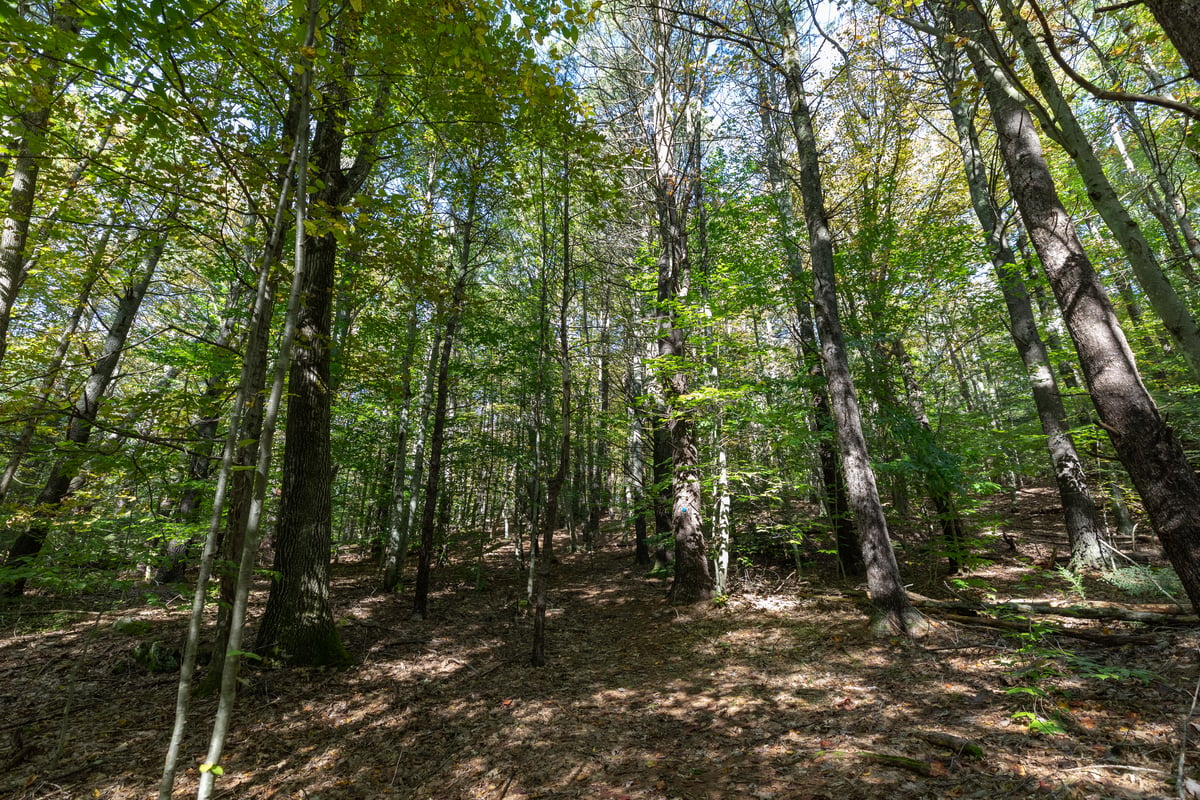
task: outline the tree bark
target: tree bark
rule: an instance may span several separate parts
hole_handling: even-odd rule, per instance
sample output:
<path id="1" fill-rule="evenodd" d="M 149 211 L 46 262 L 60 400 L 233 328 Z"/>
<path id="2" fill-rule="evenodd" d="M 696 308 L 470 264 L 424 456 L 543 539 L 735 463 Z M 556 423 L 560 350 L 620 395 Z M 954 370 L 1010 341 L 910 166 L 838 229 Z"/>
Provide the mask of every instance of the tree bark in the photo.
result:
<path id="1" fill-rule="evenodd" d="M 5 357 L 8 329 L 16 298 L 27 271 L 25 252 L 37 190 L 37 186 L 53 100 L 58 92 L 59 69 L 57 58 L 46 52 L 36 59 L 43 65 L 38 71 L 40 77 L 31 88 L 28 104 L 17 120 L 16 156 L 12 160 L 12 179 L 6 215 L 0 235 L 0 365 Z M 50 24 L 57 32 L 74 35 L 80 31 L 80 22 L 75 12 L 73 3 L 61 2 L 50 8 Z"/>
<path id="2" fill-rule="evenodd" d="M 996 53 L 991 52 L 991 64 L 976 50 L 967 50 L 977 76 L 984 86 L 1013 194 L 1079 354 L 1084 377 L 1105 431 L 1141 496 L 1151 522 L 1193 605 L 1200 609 L 1200 484 L 1171 428 L 1162 419 L 1142 380 L 1113 308 L 1059 198 L 1030 114 L 996 77 Z M 981 42 L 983 21 L 973 10 L 951 9 L 953 29 L 960 35 Z"/>
<path id="3" fill-rule="evenodd" d="M 1087 195 L 1125 255 L 1148 301 L 1187 364 L 1194 379 L 1200 382 L 1200 326 L 1164 272 L 1138 224 L 1129 213 L 1108 178 L 1089 138 L 1078 122 L 1036 40 L 1023 19 L 1018 16 L 1010 0 L 1001 0 L 1000 7 L 1008 27 L 1013 33 L 1052 116 L 1041 118 L 1044 132 L 1063 148 L 1072 159 L 1087 190 Z M 992 81 L 999 77 L 993 72 Z"/>
<path id="4" fill-rule="evenodd" d="M 768 84 L 766 75 L 761 75 L 759 94 L 760 123 L 766 144 L 765 160 L 768 182 L 782 234 L 781 238 L 791 282 L 800 341 L 800 365 L 807 368 L 811 394 L 812 428 L 817 438 L 819 467 L 826 513 L 833 531 L 839 564 L 844 575 L 860 576 L 864 569 L 861 550 L 848 506 L 845 479 L 837 459 L 836 435 L 831 413 L 826 379 L 821 365 L 820 350 L 815 333 L 810 302 L 803 285 L 808 280 L 795 236 L 797 223 L 792 201 L 790 184 L 785 179 L 783 167 L 783 144 L 781 134 L 772 116 L 772 111 L 777 104 Z"/>
<path id="5" fill-rule="evenodd" d="M 330 425 L 333 392 L 331 381 L 332 305 L 335 288 L 338 240 L 331 230 L 305 231 L 302 300 L 297 321 L 297 337 L 290 368 L 281 501 L 274 542 L 275 551 L 271 589 L 255 648 L 297 665 L 344 665 L 349 659 L 338 634 L 328 596 L 330 550 L 332 542 L 332 480 Z M 359 32 L 359 14 L 350 12 L 344 19 L 345 29 L 332 38 L 331 47 L 342 57 L 342 73 L 325 83 L 312 149 L 312 169 L 317 177 L 311 203 L 326 212 L 326 219 L 317 221 L 317 229 L 339 225 L 345 205 L 361 186 L 373 161 L 374 138 L 365 136 L 350 167 L 342 167 L 351 88 L 357 85 L 353 59 L 347 54 Z M 387 97 L 385 87 L 378 97 Z"/>
<path id="6" fill-rule="evenodd" d="M 99 412 L 101 402 L 111 382 L 141 304 L 166 245 L 165 236 L 152 245 L 137 274 L 120 298 L 100 354 L 93 364 L 88 378 L 72 409 L 65 437 L 68 446 L 79 449 L 88 443 Z M 69 493 L 72 481 L 79 472 L 81 455 L 61 456 L 53 466 L 48 479 L 37 500 L 43 514 L 51 512 L 59 506 Z M 42 515 L 18 536 L 10 547 L 5 564 L 6 568 L 28 570 L 40 552 L 50 529 L 48 521 Z M 15 597 L 23 594 L 28 576 L 23 574 L 4 584 L 0 584 L 0 596 Z"/>
<path id="7" fill-rule="evenodd" d="M 1008 314 L 1010 335 L 1026 369 L 1062 504 L 1064 519 L 1072 551 L 1072 562 L 1077 566 L 1098 566 L 1107 561 L 1101 540 L 1102 530 L 1092 492 L 1071 435 L 1067 415 L 1046 348 L 1038 331 L 1032 303 L 1011 249 L 1003 240 L 997 219 L 996 204 L 973 117 L 955 91 L 961 78 L 955 51 L 949 43 L 939 43 L 940 68 L 948 96 L 973 208 L 982 229 Z"/>
<path id="8" fill-rule="evenodd" d="M 848 496 L 865 565 L 869 595 L 878 615 L 875 624 L 877 632 L 918 632 L 920 618 L 909 605 L 889 535 L 861 424 L 861 418 L 838 312 L 833 244 L 828 226 L 817 148 L 810 109 L 806 101 L 798 39 L 790 8 L 776 4 L 777 20 L 783 29 L 785 86 L 791 111 L 792 130 L 796 141 L 803 209 L 808 231 L 814 285 L 813 298 L 819 339 Z"/>
<path id="9" fill-rule="evenodd" d="M 418 563 L 414 592 L 413 617 L 423 620 L 428 614 L 428 603 L 438 511 L 438 505 L 449 390 L 449 365 L 470 272 L 471 227 L 474 221 L 472 207 L 468 213 L 468 220 L 460 242 L 460 268 L 451 297 L 437 363 L 436 398 L 433 413 L 433 426 L 429 440 L 429 459 L 421 524 Z"/>
<path id="10" fill-rule="evenodd" d="M 688 378 L 683 366 L 686 334 L 673 307 L 686 298 L 690 272 L 687 238 L 686 213 L 691 179 L 679 170 L 675 128 L 682 124 L 675 86 L 678 79 L 671 46 L 674 20 L 669 9 L 655 6 L 651 23 L 653 56 L 652 145 L 654 162 L 652 182 L 658 229 L 657 290 L 656 322 L 658 329 L 656 368 L 663 389 L 666 411 L 665 426 L 673 459 L 671 529 L 674 536 L 674 579 L 668 593 L 669 602 L 684 604 L 709 599 L 713 592 L 713 578 L 709 568 L 707 548 L 701 525 L 702 502 L 695 411 L 680 401 L 688 390 Z"/>
<path id="11" fill-rule="evenodd" d="M 1145 4 L 1150 10 L 1187 65 L 1190 74 L 1195 81 L 1200 82 L 1200 0 L 1145 0 Z"/>
<path id="12" fill-rule="evenodd" d="M 402 565 L 407 547 L 407 519 L 405 519 L 407 466 L 408 437 L 411 426 L 412 376 L 412 363 L 418 337 L 417 333 L 418 311 L 415 301 L 408 322 L 404 355 L 400 368 L 400 406 L 398 410 L 398 428 L 390 484 L 390 500 L 387 518 L 388 531 L 384 549 L 384 565 L 382 587 L 385 592 L 394 592 L 399 584 Z"/>

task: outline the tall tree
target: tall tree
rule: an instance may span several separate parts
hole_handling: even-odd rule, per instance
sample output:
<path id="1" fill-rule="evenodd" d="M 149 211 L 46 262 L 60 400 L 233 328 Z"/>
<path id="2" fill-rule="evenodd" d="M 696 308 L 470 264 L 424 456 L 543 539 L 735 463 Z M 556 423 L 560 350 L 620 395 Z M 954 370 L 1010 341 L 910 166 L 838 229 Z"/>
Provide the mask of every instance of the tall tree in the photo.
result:
<path id="1" fill-rule="evenodd" d="M 814 285 L 813 296 L 816 323 L 849 502 L 863 555 L 870 598 L 877 611 L 876 628 L 880 631 L 918 632 L 923 622 L 908 601 L 888 532 L 887 524 L 862 429 L 862 421 L 838 311 L 833 241 L 828 222 L 816 137 L 804 84 L 804 65 L 793 11 L 783 2 L 775 3 L 775 18 L 781 32 L 782 66 L 799 168 L 800 188 L 807 227 Z"/>
<path id="2" fill-rule="evenodd" d="M 1127 259 L 1149 302 L 1188 365 L 1194 379 L 1200 382 L 1200 325 L 1166 275 L 1139 225 L 1132 217 L 1109 180 L 1091 142 L 1061 90 L 1045 56 L 1012 0 L 1000 0 L 999 5 L 1007 26 L 1012 32 L 1028 64 L 1036 85 L 1046 105 L 1032 104 L 1031 108 L 1037 112 L 1044 132 L 1060 145 L 1071 158 L 1087 189 L 1087 196 L 1102 218 Z"/>
<path id="3" fill-rule="evenodd" d="M 65 436 L 65 444 L 72 452 L 65 453 L 54 462 L 45 485 L 38 497 L 38 505 L 46 512 L 56 509 L 69 494 L 72 482 L 78 473 L 83 455 L 78 450 L 88 444 L 98 418 L 101 402 L 110 386 L 141 305 L 166 246 L 166 233 L 161 231 L 156 233 L 146 255 L 120 296 L 99 356 L 93 362 L 89 375 L 71 411 Z M 0 586 L 0 594 L 11 597 L 23 594 L 30 570 L 50 531 L 49 519 L 41 517 L 19 534 L 10 546 L 4 567 L 17 573 Z M 174 218 L 174 210 L 167 217 Z"/>
<path id="4" fill-rule="evenodd" d="M 59 92 L 60 62 L 65 50 L 66 36 L 73 39 L 80 29 L 78 11 L 73 3 L 61 2 L 49 6 L 44 49 L 33 59 L 33 75 L 25 105 L 19 114 L 16 127 L 15 156 L 12 160 L 12 179 L 0 242 L 0 364 L 7 348 L 7 334 L 16 297 L 27 271 L 26 248 L 45 148 L 47 144 L 51 111 Z"/>
<path id="5" fill-rule="evenodd" d="M 1200 483 L 1171 427 L 1165 423 L 1143 382 L 1113 308 L 1056 190 L 1033 120 L 1019 98 L 1010 91 L 998 66 L 1005 55 L 996 51 L 979 14 L 971 8 L 946 9 L 953 32 L 976 44 L 965 49 L 987 98 L 1009 180 L 1009 186 L 1050 283 L 1080 358 L 1082 370 L 1101 424 L 1141 496 L 1151 522 L 1193 605 L 1200 609 Z"/>
<path id="6" fill-rule="evenodd" d="M 330 434 L 331 403 L 330 368 L 332 309 L 337 270 L 337 254 L 344 207 L 362 185 L 375 158 L 375 137 L 361 136 L 357 152 L 349 165 L 342 164 L 353 93 L 364 88 L 357 78 L 362 20 L 360 12 L 345 8 L 331 41 L 332 73 L 319 90 L 321 101 L 314 110 L 317 121 L 311 148 L 311 167 L 315 176 L 311 205 L 322 212 L 305 235 L 305 275 L 296 346 L 290 369 L 281 502 L 275 535 L 274 578 L 255 646 L 262 652 L 272 652 L 290 663 L 314 665 L 345 664 L 347 657 L 334 622 L 328 596 L 330 548 L 332 540 Z M 386 85 L 377 88 L 377 118 L 387 96 Z"/>
<path id="7" fill-rule="evenodd" d="M 702 498 L 700 486 L 698 441 L 694 409 L 683 400 L 690 382 L 684 365 L 687 330 L 680 305 L 686 300 L 690 278 L 687 218 L 697 155 L 691 137 L 679 137 L 677 133 L 688 129 L 688 115 L 702 98 L 695 67 L 683 65 L 684 74 L 678 74 L 681 57 L 691 61 L 694 42 L 679 30 L 677 12 L 663 5 L 650 8 L 648 48 L 651 54 L 650 149 L 652 159 L 650 177 L 658 235 L 656 316 L 658 344 L 654 365 L 665 394 L 666 430 L 670 440 L 673 471 L 672 532 L 674 536 L 674 577 L 668 596 L 673 603 L 688 603 L 710 598 L 714 588 L 702 526 Z"/>
<path id="8" fill-rule="evenodd" d="M 958 64 L 958 53 L 950 42 L 941 41 L 935 53 L 954 122 L 973 209 L 982 229 L 999 286 L 1007 309 L 1011 336 L 1029 376 L 1030 385 L 1051 460 L 1072 552 L 1072 562 L 1079 566 L 1096 566 L 1106 560 L 1100 539 L 1102 530 L 1089 484 L 1070 432 L 1070 426 L 1046 348 L 1039 333 L 1030 297 L 1011 248 L 1005 241 L 1000 226 L 998 208 L 974 119 L 958 89 L 962 80 Z"/>

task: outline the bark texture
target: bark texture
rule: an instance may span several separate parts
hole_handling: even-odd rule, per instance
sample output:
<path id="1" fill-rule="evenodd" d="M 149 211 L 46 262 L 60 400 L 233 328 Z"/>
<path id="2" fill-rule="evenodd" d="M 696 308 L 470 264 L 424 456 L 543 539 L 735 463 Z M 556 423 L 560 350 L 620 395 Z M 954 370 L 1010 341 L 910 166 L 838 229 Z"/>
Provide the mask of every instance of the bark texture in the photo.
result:
<path id="1" fill-rule="evenodd" d="M 1141 497 L 1150 520 L 1193 605 L 1200 608 L 1200 484 L 1171 428 L 1164 422 L 1146 388 L 1112 306 L 1060 200 L 1031 117 L 1023 105 L 996 80 L 990 64 L 976 51 L 970 55 L 976 74 L 984 85 L 1009 179 L 1010 188 L 1045 271 L 1079 355 L 1083 373 L 1102 425 Z M 983 22 L 974 11 L 956 9 L 950 12 L 958 34 L 980 41 Z"/>
<path id="2" fill-rule="evenodd" d="M 1150 10 L 1187 65 L 1192 78 L 1200 83 L 1200 0 L 1145 0 L 1145 4 Z"/>
<path id="3" fill-rule="evenodd" d="M 344 29 L 330 44 L 343 59 L 343 74 L 335 75 L 322 87 L 309 168 L 317 178 L 310 206 L 325 211 L 325 219 L 317 220 L 305 239 L 305 270 L 294 351 L 288 379 L 288 408 L 284 447 L 282 496 L 274 541 L 274 577 L 255 648 L 296 665 L 345 665 L 349 660 L 334 622 L 328 594 L 330 552 L 332 541 L 331 496 L 332 479 L 330 424 L 332 399 L 331 370 L 332 321 L 338 242 L 330 227 L 340 224 L 343 208 L 364 181 L 372 162 L 374 141 L 367 137 L 349 167 L 343 167 L 346 115 L 350 105 L 350 88 L 358 86 L 351 59 L 345 55 L 357 33 L 357 14 L 346 16 Z"/>
<path id="4" fill-rule="evenodd" d="M 0 235 L 0 364 L 5 356 L 8 329 L 14 304 L 27 270 L 26 247 L 37 191 L 38 180 L 53 101 L 58 91 L 59 73 L 58 62 L 53 54 L 45 53 L 37 57 L 42 67 L 37 71 L 41 77 L 31 86 L 27 106 L 17 121 L 18 137 L 15 156 L 12 160 L 12 179 L 6 215 Z M 77 34 L 81 28 L 72 3 L 56 3 L 50 10 L 50 25 L 62 33 Z"/>
<path id="5" fill-rule="evenodd" d="M 1031 31 L 1010 0 L 1001 0 L 1000 4 L 1007 26 L 1015 36 L 1049 112 L 1040 116 L 1044 131 L 1071 157 L 1086 188 L 1088 198 L 1121 248 L 1147 299 L 1191 371 L 1193 378 L 1200 381 L 1200 327 L 1187 306 L 1168 278 L 1137 222 L 1132 217 L 1109 180 L 1087 134 L 1079 123 L 1070 104 L 1060 90 L 1055 76 Z M 989 71 L 990 78 L 994 83 L 1000 76 Z"/>
<path id="6" fill-rule="evenodd" d="M 797 150 L 804 215 L 807 225 L 814 284 L 813 297 L 818 335 L 847 490 L 848 505 L 852 511 L 862 553 L 870 597 L 878 613 L 877 630 L 904 632 L 919 625 L 919 618 L 908 602 L 895 557 L 861 425 L 861 418 L 838 312 L 832 238 L 829 230 L 812 117 L 804 92 L 803 76 L 794 21 L 789 8 L 777 6 L 777 17 L 785 33 L 785 81 Z"/>
<path id="7" fill-rule="evenodd" d="M 983 157 L 973 116 L 956 90 L 961 78 L 956 52 L 951 44 L 943 41 L 939 46 L 940 69 L 948 95 L 973 208 L 982 229 L 1008 314 L 1010 335 L 1026 369 L 1062 504 L 1065 523 L 1072 551 L 1072 562 L 1077 566 L 1097 566 L 1106 560 L 1101 539 L 1102 530 L 1092 492 L 1071 435 L 1066 413 L 1046 347 L 1039 333 L 1031 299 L 1012 250 L 1002 238 L 992 185 Z"/>
<path id="8" fill-rule="evenodd" d="M 790 182 L 785 179 L 783 164 L 783 143 L 781 134 L 771 112 L 777 104 L 769 86 L 767 75 L 760 76 L 759 104 L 761 125 L 766 145 L 765 164 L 769 186 L 774 200 L 793 292 L 801 349 L 800 358 L 807 366 L 811 390 L 812 427 L 816 435 L 821 479 L 826 510 L 834 534 L 839 563 L 843 573 L 852 576 L 861 575 L 864 569 L 861 550 L 848 506 L 845 480 L 837 457 L 836 438 L 825 377 L 821 363 L 810 303 L 804 286 L 808 279 L 796 239 L 797 222 L 792 202 Z"/>

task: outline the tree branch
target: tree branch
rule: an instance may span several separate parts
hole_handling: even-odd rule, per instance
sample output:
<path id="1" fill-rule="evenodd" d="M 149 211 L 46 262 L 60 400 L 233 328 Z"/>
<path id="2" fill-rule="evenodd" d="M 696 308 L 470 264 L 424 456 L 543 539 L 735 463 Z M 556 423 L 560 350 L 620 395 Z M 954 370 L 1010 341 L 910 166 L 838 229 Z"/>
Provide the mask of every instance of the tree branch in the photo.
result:
<path id="1" fill-rule="evenodd" d="M 1055 44 L 1046 18 L 1037 0 L 1029 0 L 1030 6 L 1038 20 L 1043 32 L 1043 40 L 1052 58 L 1071 79 L 1094 96 L 1100 99 L 1122 102 L 1140 102 L 1156 105 L 1177 111 L 1200 121 L 1200 110 L 1184 103 L 1160 96 L 1110 91 L 1102 89 L 1074 70 L 1063 57 Z M 1124 5 L 1139 5 L 1141 0 L 1137 2 Z M 1124 6 L 1112 6 L 1118 8 Z"/>

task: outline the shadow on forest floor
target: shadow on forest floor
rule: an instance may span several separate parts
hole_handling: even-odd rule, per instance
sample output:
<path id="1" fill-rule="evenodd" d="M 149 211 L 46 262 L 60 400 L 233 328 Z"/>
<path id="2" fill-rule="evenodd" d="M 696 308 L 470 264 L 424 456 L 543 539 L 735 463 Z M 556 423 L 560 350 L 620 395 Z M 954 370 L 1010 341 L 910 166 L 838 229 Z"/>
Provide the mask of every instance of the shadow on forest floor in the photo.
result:
<path id="1" fill-rule="evenodd" d="M 552 576 L 546 668 L 529 668 L 531 623 L 517 605 L 524 583 L 508 561 L 494 557 L 485 590 L 478 593 L 457 568 L 442 570 L 428 620 L 412 621 L 408 597 L 374 593 L 375 571 L 364 563 L 338 566 L 333 589 L 337 618 L 356 665 L 342 672 L 259 668 L 245 672 L 217 796 L 236 800 L 416 798 L 772 799 L 835 798 L 1159 798 L 1170 795 L 1196 673 L 1196 630 L 1160 629 L 1154 645 L 1116 648 L 1047 638 L 1036 642 L 982 627 L 941 624 L 921 641 L 873 639 L 858 595 L 818 574 L 744 582 L 726 604 L 672 609 L 663 603 L 666 582 L 646 579 L 622 549 L 565 555 Z M 21 606 L 0 610 L 0 796 L 19 799 L 154 797 L 173 714 L 175 674 L 151 674 L 129 660 L 137 642 L 179 642 L 187 613 L 182 597 L 165 609 L 142 606 L 69 619 L 45 613 L 64 606 L 56 598 L 35 596 Z M 1035 564 L 1062 552 L 1043 496 L 1030 493 L 1008 525 L 1019 549 L 971 575 L 1003 596 L 1061 591 L 1061 578 Z M 193 795 L 215 702 L 196 701 L 176 797 Z M 979 745 L 983 757 L 955 754 L 930 734 L 951 734 Z M 134 635 L 118 633 L 111 624 L 121 615 L 148 623 Z M 1120 624 L 1056 620 L 1065 625 L 1124 629 Z M 1200 757 L 1192 752 L 1187 774 L 1194 774 Z"/>

